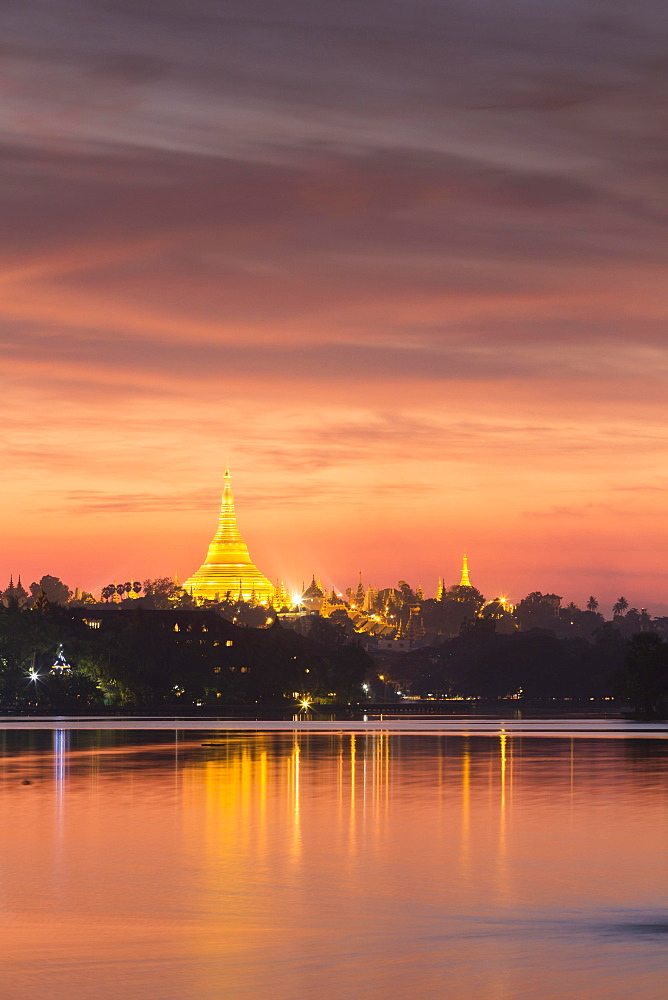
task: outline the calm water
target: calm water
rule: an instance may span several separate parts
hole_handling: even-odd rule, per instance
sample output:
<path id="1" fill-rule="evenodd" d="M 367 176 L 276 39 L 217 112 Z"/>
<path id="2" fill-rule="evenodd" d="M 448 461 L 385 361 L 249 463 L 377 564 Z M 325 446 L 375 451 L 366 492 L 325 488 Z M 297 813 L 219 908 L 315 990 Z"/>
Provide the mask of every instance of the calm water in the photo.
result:
<path id="1" fill-rule="evenodd" d="M 422 728 L 400 724 L 395 731 L 235 731 L 80 729 L 0 730 L 0 898 L 2 911 L 1 1000 L 203 1000 L 456 998 L 460 1000 L 664 999 L 668 993 L 668 740 L 664 729 L 642 730 L 625 739 L 609 724 L 546 724 L 466 731 L 451 723 L 442 732 L 431 721 Z"/>

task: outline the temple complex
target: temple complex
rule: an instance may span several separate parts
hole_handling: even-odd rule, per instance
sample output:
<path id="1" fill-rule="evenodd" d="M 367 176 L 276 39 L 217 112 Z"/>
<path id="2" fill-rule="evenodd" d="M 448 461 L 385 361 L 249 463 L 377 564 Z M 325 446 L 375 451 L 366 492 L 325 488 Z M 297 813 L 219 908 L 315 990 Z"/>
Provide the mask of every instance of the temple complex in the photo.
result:
<path id="1" fill-rule="evenodd" d="M 274 587 L 252 562 L 246 545 L 241 536 L 237 527 L 234 503 L 230 482 L 230 471 L 226 468 L 224 490 L 222 496 L 218 530 L 210 544 L 205 561 L 196 572 L 183 583 L 184 589 L 197 599 L 223 600 L 228 594 L 232 599 L 270 603 L 274 596 Z"/>

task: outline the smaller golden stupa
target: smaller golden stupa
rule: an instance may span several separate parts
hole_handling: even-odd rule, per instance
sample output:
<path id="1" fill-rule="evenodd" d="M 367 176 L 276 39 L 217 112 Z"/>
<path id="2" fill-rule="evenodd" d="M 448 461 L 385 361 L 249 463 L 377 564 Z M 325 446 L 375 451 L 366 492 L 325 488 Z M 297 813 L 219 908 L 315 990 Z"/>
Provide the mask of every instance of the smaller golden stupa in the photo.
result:
<path id="1" fill-rule="evenodd" d="M 462 570 L 461 574 L 460 587 L 471 587 L 468 568 L 468 564 L 467 555 L 464 553 L 462 563 Z"/>
<path id="2" fill-rule="evenodd" d="M 229 467 L 225 472 L 225 484 L 222 496 L 218 530 L 209 546 L 206 559 L 197 571 L 184 582 L 183 588 L 197 599 L 222 600 L 229 596 L 234 600 L 271 602 L 274 595 L 274 587 L 252 562 L 247 547 L 242 538 L 237 527 L 234 503 L 230 482 Z"/>

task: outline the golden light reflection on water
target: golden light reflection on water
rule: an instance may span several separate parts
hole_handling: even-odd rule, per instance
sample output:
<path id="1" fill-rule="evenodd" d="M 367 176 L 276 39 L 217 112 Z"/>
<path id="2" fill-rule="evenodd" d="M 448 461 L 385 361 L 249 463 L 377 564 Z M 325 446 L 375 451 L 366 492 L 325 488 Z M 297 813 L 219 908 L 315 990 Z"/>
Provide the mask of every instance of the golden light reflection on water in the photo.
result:
<path id="1" fill-rule="evenodd" d="M 350 805 L 349 810 L 349 851 L 354 852 L 356 840 L 355 835 L 356 812 L 355 807 L 356 785 L 356 738 L 355 734 L 351 734 L 350 739 L 350 761 L 349 772 L 350 776 L 349 783 L 349 801 Z"/>
<path id="2" fill-rule="evenodd" d="M 463 878 L 468 876 L 470 862 L 470 792 L 471 770 L 471 755 L 468 736 L 462 739 L 461 758 L 461 830 L 460 869 Z"/>
<path id="3" fill-rule="evenodd" d="M 294 857 L 297 857 L 301 850 L 300 802 L 300 752 L 299 737 L 295 733 L 293 745 L 292 754 L 288 761 L 291 768 L 292 787 L 291 790 L 292 808 L 293 838 L 292 844 Z"/>
<path id="4" fill-rule="evenodd" d="M 226 734 L 204 747 L 191 734 L 156 737 L 63 732 L 13 735 L 0 756 L 0 803 L 8 820 L 0 829 L 0 849 L 4 863 L 0 888 L 5 927 L 0 995 L 62 998 L 117 997 L 212 1000 L 224 994 L 243 1000 L 271 997 L 373 998 L 456 995 L 460 1000 L 605 996 L 663 1000 L 666 965 L 662 937 L 614 930 L 636 924 L 663 926 L 668 828 L 668 758 L 665 746 L 656 742 L 523 739 L 501 731 L 494 737 L 424 737 L 377 734 Z M 40 966 L 33 965 L 35 935 L 40 943 Z"/>
<path id="5" fill-rule="evenodd" d="M 496 876 L 495 880 L 496 896 L 499 905 L 507 906 L 511 899 L 512 891 L 509 874 L 507 851 L 507 826 L 508 822 L 507 809 L 507 786 L 509 775 L 509 763 L 512 759 L 510 752 L 510 745 L 506 733 L 502 730 L 499 735 L 499 792 L 498 843 L 496 855 Z"/>

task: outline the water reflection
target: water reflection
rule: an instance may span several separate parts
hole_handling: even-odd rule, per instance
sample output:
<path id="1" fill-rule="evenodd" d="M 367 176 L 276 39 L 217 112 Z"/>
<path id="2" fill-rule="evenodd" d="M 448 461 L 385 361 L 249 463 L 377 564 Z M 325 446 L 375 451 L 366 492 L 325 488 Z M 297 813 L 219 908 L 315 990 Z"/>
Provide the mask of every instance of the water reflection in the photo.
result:
<path id="1" fill-rule="evenodd" d="M 54 780 L 56 800 L 56 813 L 59 827 L 61 825 L 64 800 L 64 789 L 68 765 L 70 745 L 70 731 L 63 729 L 54 729 L 53 736 Z"/>
<path id="2" fill-rule="evenodd" d="M 489 736 L 370 733 L 172 733 L 72 732 L 4 734 L 0 757 L 0 799 L 7 822 L 0 829 L 5 920 L 2 995 L 41 998 L 117 997 L 213 1000 L 225 992 L 240 998 L 379 998 L 398 996 L 484 998 L 589 996 L 663 998 L 666 967 L 664 953 L 668 764 L 666 742 L 549 738 L 533 739 L 503 731 Z M 33 960 L 36 935 L 40 943 L 39 964 Z"/>

